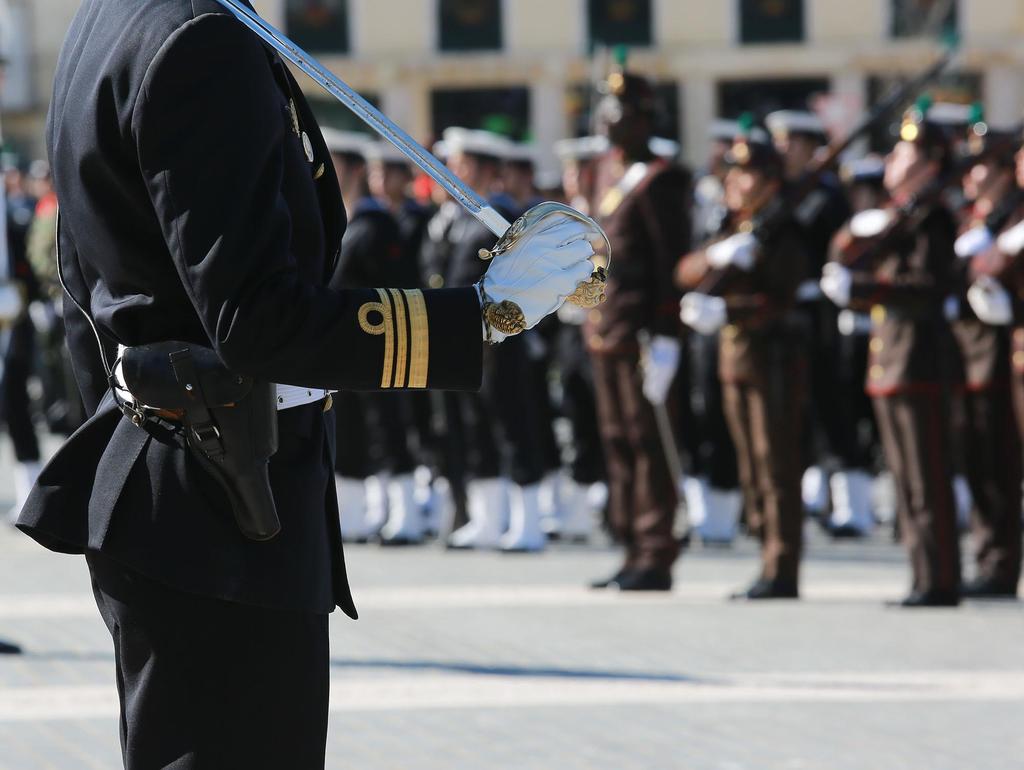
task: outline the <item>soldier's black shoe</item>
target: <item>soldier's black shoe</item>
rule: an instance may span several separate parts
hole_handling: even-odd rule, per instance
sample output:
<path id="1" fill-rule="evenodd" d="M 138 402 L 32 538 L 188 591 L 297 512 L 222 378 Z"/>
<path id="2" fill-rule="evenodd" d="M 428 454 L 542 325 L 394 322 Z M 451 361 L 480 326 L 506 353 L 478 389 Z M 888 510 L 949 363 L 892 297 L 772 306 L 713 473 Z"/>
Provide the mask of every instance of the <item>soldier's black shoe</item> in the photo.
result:
<path id="1" fill-rule="evenodd" d="M 20 647 L 14 644 L 0 640 L 0 655 L 19 655 L 22 651 Z"/>
<path id="2" fill-rule="evenodd" d="M 980 576 L 964 585 L 961 594 L 963 598 L 972 599 L 1017 599 L 1017 583 L 1005 580 L 1001 580 L 991 576 Z"/>
<path id="3" fill-rule="evenodd" d="M 616 586 L 619 580 L 625 577 L 629 571 L 627 568 L 623 567 L 611 576 L 607 578 L 592 581 L 588 586 L 592 589 L 605 589 Z"/>
<path id="4" fill-rule="evenodd" d="M 960 602 L 960 594 L 954 591 L 934 590 L 924 591 L 914 591 L 901 600 L 889 603 L 890 606 L 909 608 L 957 607 Z"/>
<path id="5" fill-rule="evenodd" d="M 629 572 L 615 580 L 609 587 L 621 591 L 670 591 L 672 586 L 672 579 L 671 572 L 666 569 L 651 568 L 634 570 Z"/>
<path id="6" fill-rule="evenodd" d="M 798 599 L 798 588 L 796 582 L 776 579 L 772 580 L 761 578 L 754 582 L 749 588 L 744 591 L 733 594 L 730 598 L 734 600 Z"/>

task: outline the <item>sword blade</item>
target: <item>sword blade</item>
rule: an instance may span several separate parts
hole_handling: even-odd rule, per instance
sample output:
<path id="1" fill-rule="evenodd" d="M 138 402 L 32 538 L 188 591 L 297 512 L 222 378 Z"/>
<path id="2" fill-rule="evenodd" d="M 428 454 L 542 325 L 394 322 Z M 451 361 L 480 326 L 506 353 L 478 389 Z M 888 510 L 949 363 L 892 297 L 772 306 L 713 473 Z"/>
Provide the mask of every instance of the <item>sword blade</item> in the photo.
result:
<path id="1" fill-rule="evenodd" d="M 442 163 L 396 124 L 310 55 L 253 11 L 237 0 L 217 0 L 242 23 L 351 111 L 384 139 L 401 151 L 411 162 L 429 176 L 455 200 L 495 235 L 500 238 L 510 228 L 510 223 L 481 197 L 462 182 Z"/>

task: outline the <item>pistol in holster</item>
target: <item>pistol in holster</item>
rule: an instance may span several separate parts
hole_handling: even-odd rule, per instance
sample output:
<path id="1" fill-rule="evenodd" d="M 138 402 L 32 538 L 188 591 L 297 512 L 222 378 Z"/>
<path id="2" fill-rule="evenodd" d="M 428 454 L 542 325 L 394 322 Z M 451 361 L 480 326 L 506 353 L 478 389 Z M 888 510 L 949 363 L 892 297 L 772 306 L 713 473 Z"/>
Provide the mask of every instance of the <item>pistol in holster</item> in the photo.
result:
<path id="1" fill-rule="evenodd" d="M 122 410 L 140 427 L 148 420 L 164 420 L 182 427 L 187 446 L 200 465 L 214 478 L 227 494 L 237 524 L 246 537 L 260 542 L 273 538 L 281 529 L 269 479 L 269 459 L 278 451 L 276 385 L 231 372 L 211 348 L 185 342 L 169 341 L 153 344 L 123 348 L 113 376 L 121 378 L 114 385 L 125 389 L 132 395 L 133 403 L 119 399 Z"/>

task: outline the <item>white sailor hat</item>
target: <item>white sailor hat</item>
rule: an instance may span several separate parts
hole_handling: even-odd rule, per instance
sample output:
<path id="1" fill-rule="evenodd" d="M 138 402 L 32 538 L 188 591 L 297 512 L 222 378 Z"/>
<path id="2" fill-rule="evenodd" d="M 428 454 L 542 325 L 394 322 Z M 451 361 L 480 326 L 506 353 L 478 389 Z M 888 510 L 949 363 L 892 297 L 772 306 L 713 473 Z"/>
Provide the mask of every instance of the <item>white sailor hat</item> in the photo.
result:
<path id="1" fill-rule="evenodd" d="M 573 161 L 587 161 L 605 153 L 609 148 L 609 142 L 605 136 L 586 136 L 581 138 L 565 139 L 555 142 L 554 149 L 555 153 L 562 162 Z"/>
<path id="2" fill-rule="evenodd" d="M 327 148 L 332 154 L 341 155 L 354 155 L 366 159 L 373 143 L 368 135 L 356 132 L 339 130 L 328 127 L 321 127 L 322 132 Z"/>
<path id="3" fill-rule="evenodd" d="M 812 112 L 795 110 L 781 110 L 768 114 L 765 118 L 765 124 L 773 137 L 778 138 L 793 134 L 807 135 L 825 140 L 828 138 L 828 132 L 821 118 Z"/>
<path id="4" fill-rule="evenodd" d="M 708 136 L 711 140 L 730 144 L 741 131 L 741 127 L 738 120 L 715 119 L 708 125 Z"/>
<path id="5" fill-rule="evenodd" d="M 405 155 L 389 142 L 377 141 L 369 144 L 366 156 L 368 160 L 389 164 L 408 163 L 408 160 Z"/>
<path id="6" fill-rule="evenodd" d="M 972 105 L 947 102 L 934 102 L 927 107 L 926 114 L 927 121 L 945 129 L 961 130 L 966 129 L 971 122 L 974 109 Z"/>
<path id="7" fill-rule="evenodd" d="M 501 157 L 508 162 L 522 164 L 536 164 L 537 160 L 537 154 L 535 146 L 530 144 L 509 141 L 506 146 L 504 155 Z"/>
<path id="8" fill-rule="evenodd" d="M 875 153 L 864 157 L 846 162 L 841 166 L 841 178 L 848 184 L 854 184 L 864 182 L 877 182 L 883 179 L 885 171 L 885 159 Z"/>
<path id="9" fill-rule="evenodd" d="M 449 155 L 460 153 L 491 157 L 499 159 L 504 158 L 508 151 L 508 146 L 512 143 L 507 138 L 488 131 L 455 127 L 446 129 L 443 133 L 443 138 Z"/>
<path id="10" fill-rule="evenodd" d="M 666 160 L 671 160 L 677 157 L 681 148 L 679 143 L 673 140 L 661 137 L 651 137 L 648 143 L 649 150 L 653 155 Z"/>

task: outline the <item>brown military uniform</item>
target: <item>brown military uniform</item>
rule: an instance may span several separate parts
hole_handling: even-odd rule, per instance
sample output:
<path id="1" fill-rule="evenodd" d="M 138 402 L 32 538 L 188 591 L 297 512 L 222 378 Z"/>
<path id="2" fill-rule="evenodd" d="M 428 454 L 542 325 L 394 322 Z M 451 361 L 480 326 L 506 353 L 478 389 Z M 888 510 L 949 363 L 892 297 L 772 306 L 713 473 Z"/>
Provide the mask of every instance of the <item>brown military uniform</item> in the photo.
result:
<path id="1" fill-rule="evenodd" d="M 938 205 L 931 210 L 913 235 L 904 238 L 869 270 L 854 273 L 850 304 L 856 309 L 871 309 L 872 325 L 866 389 L 874 403 L 886 461 L 896 483 L 898 512 L 904 540 L 910 553 L 915 592 L 943 591 L 955 593 L 960 589 L 960 567 L 958 537 L 951 479 L 952 471 L 949 444 L 948 398 L 950 385 L 961 380 L 955 345 L 942 308 L 949 291 L 956 227 L 951 214 Z M 847 227 L 842 229 L 832 244 L 836 253 L 848 247 L 853 240 Z"/>
<path id="2" fill-rule="evenodd" d="M 1006 359 L 1009 400 L 1016 419 L 1017 435 L 1015 441 L 1007 438 L 1003 430 L 999 430 L 999 440 L 991 444 L 985 459 L 1005 481 L 1007 494 L 1014 476 L 1020 479 L 1021 459 L 1021 445 L 1024 441 L 1024 265 L 1018 255 L 1007 255 L 994 246 L 970 260 L 970 281 L 982 275 L 1000 278 L 1010 291 L 1014 301 L 1014 323 L 1006 332 L 1008 338 Z M 1006 516 L 991 520 L 981 515 L 976 523 L 979 575 L 1015 584 L 1020 578 L 1022 554 L 1021 537 L 1020 498 L 1006 509 Z M 1019 208 L 1006 223 L 1000 234 L 1024 221 L 1024 208 Z M 1006 411 L 991 418 L 1003 429 L 1012 422 Z"/>
<path id="3" fill-rule="evenodd" d="M 762 579 L 797 584 L 802 545 L 801 460 L 801 421 L 806 359 L 806 336 L 794 309 L 796 290 L 806 275 L 806 258 L 800 231 L 794 221 L 775 229 L 771 237 L 760 246 L 760 252 L 752 270 L 734 273 L 723 289 L 729 323 L 720 333 L 719 374 L 723 387 L 724 410 L 736 451 L 748 525 L 762 539 Z M 709 270 L 704 250 L 687 255 L 679 265 L 676 278 L 681 285 L 695 287 Z M 722 233 L 725 238 L 737 231 L 731 226 Z"/>
<path id="4" fill-rule="evenodd" d="M 679 335 L 678 296 L 672 284 L 672 271 L 676 261 L 689 245 L 689 177 L 681 168 L 651 159 L 642 178 L 634 186 L 611 186 L 598 201 L 596 214 L 610 241 L 613 257 L 605 303 L 591 311 L 583 329 L 584 341 L 592 360 L 599 427 L 607 464 L 609 491 L 609 521 L 615 538 L 627 547 L 626 569 L 668 569 L 679 553 L 673 529 L 677 492 L 659 436 L 654 411 L 642 392 L 638 336 L 641 331 L 672 336 Z"/>
<path id="5" fill-rule="evenodd" d="M 966 299 L 966 292 L 974 278 L 970 260 L 958 259 L 954 269 L 956 295 L 959 299 L 958 316 L 952 323 L 952 329 L 963 364 L 965 380 L 955 424 L 962 443 L 962 461 L 974 502 L 973 528 L 979 576 L 1001 583 L 1016 584 L 1020 576 L 1022 483 L 1021 442 L 1013 416 L 1013 406 L 1010 388 L 1010 329 L 987 324 L 977 318 Z M 985 217 L 971 208 L 962 219 L 961 232 L 985 225 Z"/>

